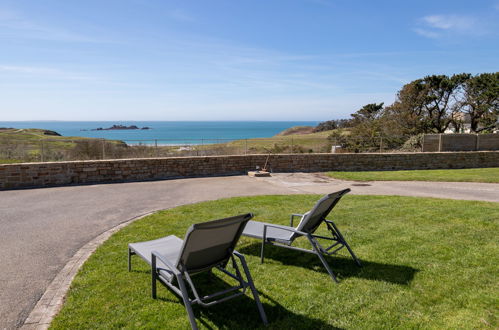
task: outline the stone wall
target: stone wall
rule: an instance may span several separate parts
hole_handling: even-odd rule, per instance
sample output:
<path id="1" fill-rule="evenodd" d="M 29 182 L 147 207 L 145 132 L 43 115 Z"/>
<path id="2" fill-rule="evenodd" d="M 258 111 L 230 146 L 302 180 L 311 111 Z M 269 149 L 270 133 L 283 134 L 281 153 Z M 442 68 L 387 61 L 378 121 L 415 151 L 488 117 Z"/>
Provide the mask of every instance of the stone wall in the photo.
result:
<path id="1" fill-rule="evenodd" d="M 5 164 L 0 166 L 0 189 L 6 189 L 81 184 L 155 180 L 172 178 L 244 174 L 249 170 L 254 170 L 257 165 L 261 166 L 265 163 L 266 155 L 240 155 L 232 156 L 183 157 L 173 158 L 138 159 L 82 161 L 39 163 Z M 499 152 L 447 152 L 443 153 L 422 153 L 350 154 L 292 154 L 272 155 L 269 160 L 270 166 L 274 172 L 283 172 L 302 171 L 306 172 L 338 170 L 387 170 L 420 169 L 470 168 L 483 167 L 499 167 Z"/>
<path id="2" fill-rule="evenodd" d="M 448 151 L 490 151 L 499 150 L 499 134 L 425 134 L 423 138 L 423 152 Z"/>

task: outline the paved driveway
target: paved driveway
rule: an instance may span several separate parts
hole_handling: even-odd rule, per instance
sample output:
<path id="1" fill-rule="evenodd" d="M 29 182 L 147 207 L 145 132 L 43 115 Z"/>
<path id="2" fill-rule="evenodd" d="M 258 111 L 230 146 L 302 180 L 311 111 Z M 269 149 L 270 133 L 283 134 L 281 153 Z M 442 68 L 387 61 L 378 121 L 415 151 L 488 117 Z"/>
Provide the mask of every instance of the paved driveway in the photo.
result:
<path id="1" fill-rule="evenodd" d="M 499 202 L 499 184 L 394 182 L 358 183 L 334 180 L 315 174 L 296 173 L 292 174 L 275 174 L 270 178 L 251 178 L 244 176 L 186 179 L 161 181 L 64 187 L 7 191 L 0 191 L 0 329 L 17 327 L 22 323 L 52 280 L 76 251 L 99 234 L 127 220 L 148 212 L 196 202 L 234 196 L 269 194 L 325 193 L 349 187 L 357 194 L 376 194 L 407 195 L 493 201 Z"/>

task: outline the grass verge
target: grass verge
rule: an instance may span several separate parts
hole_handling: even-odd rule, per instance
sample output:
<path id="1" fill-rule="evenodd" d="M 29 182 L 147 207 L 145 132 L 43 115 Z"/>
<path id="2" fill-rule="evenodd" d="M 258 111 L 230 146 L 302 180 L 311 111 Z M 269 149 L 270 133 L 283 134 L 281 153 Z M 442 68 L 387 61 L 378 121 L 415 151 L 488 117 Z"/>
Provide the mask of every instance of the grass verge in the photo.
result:
<path id="1" fill-rule="evenodd" d="M 333 171 L 335 172 L 326 172 L 327 175 L 336 179 L 360 181 L 428 181 L 451 182 L 474 182 L 499 183 L 499 168 L 475 168 L 471 169 L 453 169 L 431 170 L 414 170 L 392 171 L 371 171 L 349 172 Z"/>
<path id="2" fill-rule="evenodd" d="M 497 327 L 499 249 L 497 241 L 499 204 L 482 202 L 387 196 L 346 196 L 338 205 L 332 217 L 365 266 L 359 269 L 345 253 L 327 259 L 339 276 L 340 284 L 333 283 L 316 256 L 272 247 L 267 249 L 265 265 L 259 264 L 259 241 L 247 238 L 241 239 L 237 249 L 246 255 L 256 286 L 260 293 L 272 329 L 399 328 L 480 328 Z M 147 264 L 134 256 L 134 271 L 127 272 L 127 243 L 153 239 L 172 234 L 183 237 L 189 224 L 252 211 L 258 220 L 287 224 L 289 213 L 308 210 L 320 196 L 314 195 L 289 196 L 264 196 L 226 199 L 184 206 L 157 213 L 133 223 L 111 237 L 89 258 L 75 278 L 64 306 L 51 325 L 51 329 L 140 328 L 189 328 L 188 319 L 180 299 L 165 288 L 159 286 L 157 301 L 150 298 L 150 276 Z M 253 301 L 248 295 L 210 308 L 194 308 L 199 326 L 203 328 L 260 328 L 261 324 Z M 215 286 L 224 278 L 214 280 L 199 274 L 194 280 Z M 306 247 L 305 241 L 298 241 L 299 245 Z"/>

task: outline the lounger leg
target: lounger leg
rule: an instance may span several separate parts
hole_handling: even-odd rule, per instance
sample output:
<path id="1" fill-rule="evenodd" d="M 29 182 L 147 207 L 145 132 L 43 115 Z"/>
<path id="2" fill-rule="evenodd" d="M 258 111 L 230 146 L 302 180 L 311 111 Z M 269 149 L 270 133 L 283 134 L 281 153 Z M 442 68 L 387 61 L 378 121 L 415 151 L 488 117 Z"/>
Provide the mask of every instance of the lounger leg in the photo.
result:
<path id="1" fill-rule="evenodd" d="M 156 257 L 153 253 L 151 260 L 151 294 L 153 299 L 156 299 L 157 295 L 157 289 L 156 284 L 157 286 L 156 279 L 157 281 L 156 266 Z"/>
<path id="2" fill-rule="evenodd" d="M 268 323 L 266 315 L 260 300 L 259 295 L 255 287 L 249 270 L 244 257 L 243 255 L 238 255 L 238 257 L 239 257 L 249 285 L 258 308 L 262 322 L 266 325 L 268 325 Z"/>
<path id="3" fill-rule="evenodd" d="M 318 247 L 317 247 L 315 243 L 311 237 L 308 237 L 309 240 L 311 244 L 317 255 L 323 264 L 331 278 L 337 283 L 338 283 L 338 281 L 334 273 L 327 262 L 325 258 Z"/>
<path id="4" fill-rule="evenodd" d="M 264 260 L 264 248 L 266 241 L 266 235 L 267 227 L 265 226 L 264 228 L 262 240 L 261 251 L 261 264 L 263 264 Z"/>
<path id="5" fill-rule="evenodd" d="M 262 240 L 261 249 L 261 257 L 260 259 L 262 265 L 264 262 L 264 250 L 265 242 L 266 241 Z"/>
<path id="6" fill-rule="evenodd" d="M 131 261 L 132 252 L 130 248 L 128 248 L 128 271 L 131 271 L 132 268 Z"/>
<path id="7" fill-rule="evenodd" d="M 362 265 L 360 261 L 354 253 L 353 251 L 348 244 L 348 243 L 345 242 L 345 245 L 347 249 L 350 253 L 352 257 L 355 261 L 359 267 L 362 267 Z"/>
<path id="8" fill-rule="evenodd" d="M 176 277 L 182 294 L 182 298 L 188 315 L 191 326 L 193 330 L 197 330 L 198 328 L 196 323 L 195 318 L 189 298 L 187 289 L 186 288 L 182 275 L 177 275 Z"/>
<path id="9" fill-rule="evenodd" d="M 362 267 L 362 265 L 360 261 L 354 253 L 352 249 L 351 249 L 349 245 L 344 238 L 339 230 L 333 222 L 331 221 L 330 223 L 336 232 L 336 233 L 340 239 L 342 244 L 345 246 L 359 267 Z"/>

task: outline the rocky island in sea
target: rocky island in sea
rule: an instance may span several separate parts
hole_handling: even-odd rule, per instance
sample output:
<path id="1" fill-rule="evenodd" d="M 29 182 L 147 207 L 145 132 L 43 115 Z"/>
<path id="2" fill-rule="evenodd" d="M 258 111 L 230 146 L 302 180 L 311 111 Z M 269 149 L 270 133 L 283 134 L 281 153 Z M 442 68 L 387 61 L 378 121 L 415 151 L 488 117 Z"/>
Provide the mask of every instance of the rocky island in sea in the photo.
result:
<path id="1" fill-rule="evenodd" d="M 100 127 L 95 129 L 92 129 L 92 131 L 112 130 L 136 130 L 138 129 L 147 130 L 152 128 L 146 126 L 141 128 L 140 128 L 135 125 L 126 126 L 124 125 L 114 125 L 108 128 L 104 128 Z"/>

